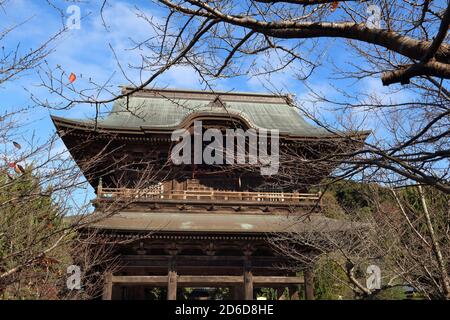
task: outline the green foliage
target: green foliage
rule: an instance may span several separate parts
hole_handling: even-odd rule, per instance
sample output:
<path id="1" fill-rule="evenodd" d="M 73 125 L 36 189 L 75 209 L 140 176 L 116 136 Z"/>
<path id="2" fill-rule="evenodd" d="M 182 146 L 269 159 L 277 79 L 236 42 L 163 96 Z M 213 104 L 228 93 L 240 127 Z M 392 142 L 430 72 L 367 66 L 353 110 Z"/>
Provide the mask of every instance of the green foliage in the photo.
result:
<path id="1" fill-rule="evenodd" d="M 346 300 L 353 299 L 354 295 L 347 278 L 344 272 L 336 262 L 327 258 L 319 262 L 315 270 L 315 275 L 314 282 L 316 299 L 321 300 Z"/>
<path id="2" fill-rule="evenodd" d="M 164 300 L 167 296 L 167 290 L 163 289 L 165 288 L 156 287 L 154 288 L 149 288 L 145 290 L 145 300 Z"/>
<path id="3" fill-rule="evenodd" d="M 351 181 L 342 181 L 337 183 L 330 184 L 323 196 L 324 213 L 327 217 L 369 223 L 373 226 L 375 232 L 372 239 L 362 251 L 355 251 L 352 260 L 358 264 L 354 269 L 355 276 L 361 284 L 365 285 L 365 268 L 370 264 L 377 264 L 383 271 L 383 279 L 397 278 L 396 282 L 393 287 L 384 288 L 368 297 L 361 293 L 354 298 L 375 299 L 385 299 L 394 300 L 407 298 L 403 284 L 416 282 L 428 295 L 432 296 L 431 292 L 437 288 L 426 284 L 437 280 L 427 279 L 428 275 L 423 273 L 422 269 L 413 267 L 410 272 L 399 277 L 398 260 L 415 265 L 416 261 L 408 262 L 411 256 L 422 256 L 427 258 L 428 268 L 435 268 L 432 263 L 433 255 L 427 248 L 422 247 L 416 233 L 412 232 L 405 215 L 414 223 L 414 228 L 428 239 L 429 231 L 426 222 L 421 195 L 417 186 L 399 188 L 394 191 L 376 184 L 364 184 Z M 340 268 L 338 264 L 345 266 L 345 259 L 327 257 L 328 261 L 325 259 L 319 263 L 316 273 L 315 284 L 317 299 L 352 299 L 351 286 L 344 271 Z M 437 238 L 443 248 L 448 248 L 448 211 L 450 197 L 432 187 L 422 187 L 425 196 L 425 200 Z M 443 250 L 443 254 L 447 257 L 448 251 Z"/>
<path id="4" fill-rule="evenodd" d="M 404 286 L 395 286 L 397 287 L 393 287 L 382 290 L 371 298 L 374 300 L 403 300 L 407 299 L 406 292 L 406 290 Z"/>
<path id="5" fill-rule="evenodd" d="M 392 202 L 392 197 L 387 189 L 375 184 L 365 184 L 346 180 L 330 184 L 327 189 L 323 197 L 323 201 L 326 208 L 325 214 L 330 218 L 345 219 L 367 220 L 371 218 L 373 214 L 377 209 L 372 200 L 373 194 L 376 193 L 379 200 Z"/>
<path id="6" fill-rule="evenodd" d="M 65 271 L 65 267 L 70 259 L 67 250 L 63 245 L 52 250 L 46 254 L 43 253 L 54 244 L 59 237 L 58 231 L 63 227 L 62 210 L 52 200 L 52 190 L 42 188 L 39 178 L 32 174 L 32 168 L 26 168 L 25 173 L 12 175 L 6 170 L 0 171 L 0 276 L 0 296 L 4 299 L 58 299 L 58 282 Z"/>

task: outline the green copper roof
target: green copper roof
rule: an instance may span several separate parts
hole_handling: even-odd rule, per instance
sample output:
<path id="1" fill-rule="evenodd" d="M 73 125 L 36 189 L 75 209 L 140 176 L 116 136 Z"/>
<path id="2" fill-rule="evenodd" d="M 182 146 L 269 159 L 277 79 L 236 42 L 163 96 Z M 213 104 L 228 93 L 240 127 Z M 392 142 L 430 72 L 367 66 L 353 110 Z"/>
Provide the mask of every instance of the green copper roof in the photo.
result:
<path id="1" fill-rule="evenodd" d="M 173 130 L 183 125 L 185 121 L 191 120 L 197 116 L 209 116 L 232 117 L 242 119 L 251 127 L 257 129 L 278 129 L 281 133 L 295 136 L 312 137 L 328 136 L 333 135 L 325 129 L 316 127 L 306 122 L 299 114 L 297 110 L 286 102 L 287 97 L 263 94 L 237 93 L 225 93 L 157 89 L 134 93 L 128 100 L 122 99 L 115 102 L 111 111 L 106 117 L 98 120 L 97 127 L 101 129 L 138 130 L 149 130 L 154 129 Z M 53 117 L 54 120 L 76 124 L 92 126 L 94 121 L 88 120 L 78 120 Z"/>
<path id="2" fill-rule="evenodd" d="M 280 131 L 295 135 L 310 136 L 329 134 L 326 130 L 314 127 L 301 118 L 295 109 L 285 104 L 242 102 L 224 102 L 224 106 L 213 104 L 209 101 L 196 100 L 170 101 L 166 99 L 135 97 L 130 99 L 128 106 L 123 100 L 116 103 L 113 108 L 112 112 L 103 120 L 98 123 L 103 126 L 130 128 L 149 128 L 174 129 L 180 126 L 187 117 L 197 114 L 207 115 L 236 116 L 243 118 L 252 127 L 256 129 L 279 129 Z"/>

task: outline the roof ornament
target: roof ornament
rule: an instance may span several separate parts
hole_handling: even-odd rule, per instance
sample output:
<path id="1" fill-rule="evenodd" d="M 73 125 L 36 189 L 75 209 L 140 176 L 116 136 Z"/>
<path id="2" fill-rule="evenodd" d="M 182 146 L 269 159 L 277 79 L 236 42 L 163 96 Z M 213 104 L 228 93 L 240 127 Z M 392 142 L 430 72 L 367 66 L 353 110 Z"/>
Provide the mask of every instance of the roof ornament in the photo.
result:
<path id="1" fill-rule="evenodd" d="M 220 96 L 215 96 L 217 97 L 206 106 L 210 108 L 212 109 L 217 108 L 226 108 L 226 104 L 221 100 Z"/>

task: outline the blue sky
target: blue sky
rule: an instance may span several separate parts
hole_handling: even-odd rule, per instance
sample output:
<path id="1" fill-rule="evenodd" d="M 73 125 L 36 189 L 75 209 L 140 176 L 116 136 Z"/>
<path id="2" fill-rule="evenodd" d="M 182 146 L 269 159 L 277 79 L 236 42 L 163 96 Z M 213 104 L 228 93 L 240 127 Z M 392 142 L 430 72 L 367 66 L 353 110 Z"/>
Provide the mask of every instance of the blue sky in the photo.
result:
<path id="1" fill-rule="evenodd" d="M 119 86 L 128 82 L 119 69 L 110 44 L 121 63 L 127 70 L 128 77 L 137 82 L 140 80 L 138 72 L 129 70 L 126 65 L 139 63 L 141 51 L 129 50 L 133 45 L 130 36 L 136 41 L 144 40 L 153 34 L 152 30 L 141 18 L 137 17 L 136 5 L 149 17 L 163 21 L 168 12 L 150 1 L 113 1 L 105 8 L 104 15 L 108 30 L 103 25 L 100 13 L 101 1 L 86 1 L 77 3 L 81 10 L 81 29 L 67 31 L 52 44 L 53 52 L 47 57 L 45 67 L 52 69 L 59 67 L 68 75 L 72 72 L 79 76 L 74 86 L 81 87 L 86 85 L 89 78 L 98 83 L 103 83 L 110 79 L 110 84 L 118 92 Z M 0 30 L 6 27 L 24 22 L 20 27 L 13 31 L 1 42 L 7 50 L 13 50 L 19 43 L 22 52 L 38 46 L 60 30 L 65 21 L 58 10 L 50 6 L 43 0 L 11 0 L 6 5 L 5 10 L 0 10 Z M 333 98 L 343 98 L 334 88 L 342 88 L 352 93 L 359 92 L 363 93 L 378 92 L 386 99 L 400 100 L 404 97 L 388 93 L 378 78 L 370 78 L 356 82 L 345 80 L 330 80 L 331 62 L 349 71 L 348 61 L 353 59 L 349 54 L 349 49 L 338 40 L 325 39 L 319 44 L 323 48 L 324 62 L 309 81 L 311 86 Z M 216 89 L 241 91 L 266 92 L 265 84 L 296 95 L 300 102 L 308 96 L 308 90 L 301 81 L 296 80 L 294 76 L 296 64 L 294 67 L 272 75 L 270 79 L 243 76 L 233 79 L 226 79 L 215 82 Z M 40 81 L 36 70 L 30 70 L 14 81 L 3 84 L 0 88 L 0 112 L 34 105 L 30 98 L 30 92 L 53 105 L 59 102 L 58 97 L 49 93 L 46 89 L 39 87 Z M 60 111 L 37 107 L 30 112 L 21 114 L 21 120 L 28 124 L 21 132 L 21 140 L 26 141 L 33 133 L 38 138 L 44 140 L 54 134 L 55 130 L 50 120 L 50 113 L 70 118 L 82 118 L 92 116 L 94 111 L 91 105 L 77 105 L 68 110 Z M 154 85 L 160 87 L 195 89 L 203 89 L 198 76 L 192 68 L 176 66 L 164 74 Z M 341 115 L 336 114 L 326 105 L 321 104 L 312 112 L 331 123 L 337 123 Z M 362 112 L 351 115 L 365 120 L 363 128 L 378 131 L 383 127 L 367 113 Z M 64 11 L 73 3 L 65 1 L 53 1 L 54 5 Z M 60 142 L 57 148 L 63 151 L 64 147 Z M 307 102 L 305 108 L 313 108 Z"/>

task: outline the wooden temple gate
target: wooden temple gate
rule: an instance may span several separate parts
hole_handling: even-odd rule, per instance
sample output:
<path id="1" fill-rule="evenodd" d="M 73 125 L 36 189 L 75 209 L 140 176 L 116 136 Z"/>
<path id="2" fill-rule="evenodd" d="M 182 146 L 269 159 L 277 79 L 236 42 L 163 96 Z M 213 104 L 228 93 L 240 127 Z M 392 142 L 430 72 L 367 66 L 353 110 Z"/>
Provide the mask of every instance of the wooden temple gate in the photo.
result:
<path id="1" fill-rule="evenodd" d="M 127 298 L 121 291 L 130 291 L 128 298 L 145 298 L 144 289 L 148 287 L 165 287 L 168 299 L 176 299 L 180 287 L 215 287 L 224 286 L 232 288 L 234 299 L 254 299 L 254 288 L 268 287 L 277 289 L 280 296 L 283 288 L 289 287 L 293 298 L 298 296 L 298 287 L 303 285 L 306 299 L 313 299 L 313 283 L 311 266 L 300 267 L 301 278 L 287 267 L 295 265 L 275 250 L 268 240 L 272 235 L 306 230 L 316 232 L 338 231 L 344 226 L 321 215 L 321 193 L 309 193 L 309 188 L 327 177 L 338 164 L 335 160 L 333 166 L 318 167 L 314 161 L 302 161 L 324 158 L 323 155 L 340 154 L 358 149 L 368 132 L 351 132 L 348 136 L 333 134 L 326 130 L 309 125 L 287 102 L 289 97 L 267 94 L 192 91 L 171 89 L 142 89 L 115 103 L 109 116 L 97 121 L 68 119 L 52 116 L 53 121 L 66 146 L 97 194 L 94 217 L 106 215 L 87 227 L 115 240 L 120 239 L 113 248 L 118 257 L 119 269 L 105 277 L 103 299 L 118 299 Z M 218 165 L 174 164 L 169 162 L 175 142 L 170 138 L 174 130 L 185 129 L 192 134 L 196 122 L 225 133 L 230 129 L 279 130 L 280 155 L 293 158 L 291 171 L 283 176 L 281 186 L 276 185 L 277 177 L 271 179 L 263 176 L 260 171 L 225 164 L 222 172 Z M 109 216 L 107 211 L 115 206 L 121 208 Z M 313 248 L 304 247 L 307 252 L 314 255 Z M 132 88 L 123 88 L 123 94 L 129 93 Z"/>

